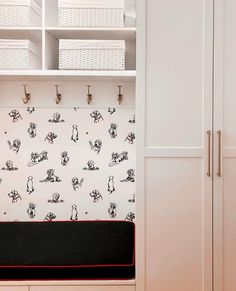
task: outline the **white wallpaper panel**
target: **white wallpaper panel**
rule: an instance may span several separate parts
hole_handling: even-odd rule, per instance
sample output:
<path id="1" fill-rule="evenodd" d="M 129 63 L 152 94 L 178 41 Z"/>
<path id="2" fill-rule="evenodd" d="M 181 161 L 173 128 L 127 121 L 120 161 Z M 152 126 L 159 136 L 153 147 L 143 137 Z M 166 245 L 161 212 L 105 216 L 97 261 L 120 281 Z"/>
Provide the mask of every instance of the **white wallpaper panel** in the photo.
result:
<path id="1" fill-rule="evenodd" d="M 56 109 L 52 108 L 48 109 L 36 108 L 0 108 L 0 114 L 1 120 L 0 133 L 0 221 L 31 221 L 74 220 L 135 220 L 135 121 L 134 110 L 113 108 L 101 109 L 84 109 L 76 108 Z"/>

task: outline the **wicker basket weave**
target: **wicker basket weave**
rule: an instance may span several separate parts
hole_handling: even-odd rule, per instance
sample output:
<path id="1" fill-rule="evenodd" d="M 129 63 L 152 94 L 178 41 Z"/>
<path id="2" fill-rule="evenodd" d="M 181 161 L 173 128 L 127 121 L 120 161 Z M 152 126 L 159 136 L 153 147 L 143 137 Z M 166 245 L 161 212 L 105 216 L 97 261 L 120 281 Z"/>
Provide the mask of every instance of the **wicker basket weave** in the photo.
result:
<path id="1" fill-rule="evenodd" d="M 89 27 L 120 27 L 124 26 L 124 0 L 94 0 L 90 1 L 80 0 L 75 1 L 71 0 L 58 0 L 58 25 L 61 26 Z"/>
<path id="2" fill-rule="evenodd" d="M 111 40 L 107 41 L 101 40 L 59 40 L 59 69 L 96 70 L 125 70 L 125 41 L 117 41 Z"/>
<path id="3" fill-rule="evenodd" d="M 41 65 L 41 59 L 39 51 L 35 44 L 28 40 L 5 40 L 7 39 L 1 40 L 0 38 L 0 70 L 21 70 L 40 69 Z"/>
<path id="4" fill-rule="evenodd" d="M 13 1 L 5 0 L 0 0 L 0 26 L 40 26 L 41 24 L 41 10 L 37 4 L 32 0 L 11 0 Z"/>

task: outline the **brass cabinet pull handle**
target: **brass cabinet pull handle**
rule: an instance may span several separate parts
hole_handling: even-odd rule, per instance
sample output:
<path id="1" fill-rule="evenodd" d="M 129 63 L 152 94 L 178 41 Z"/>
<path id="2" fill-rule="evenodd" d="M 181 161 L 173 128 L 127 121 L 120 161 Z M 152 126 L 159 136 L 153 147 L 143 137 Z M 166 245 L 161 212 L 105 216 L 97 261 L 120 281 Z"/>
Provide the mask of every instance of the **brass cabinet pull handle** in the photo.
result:
<path id="1" fill-rule="evenodd" d="M 210 177 L 211 177 L 211 131 L 209 130 L 207 131 L 208 141 L 208 165 L 207 176 Z"/>
<path id="2" fill-rule="evenodd" d="M 222 168 L 221 163 L 222 157 L 221 159 L 222 147 L 222 132 L 220 129 L 218 132 L 217 130 L 218 138 L 218 168 L 217 175 L 218 177 L 222 177 L 222 173 L 221 168 Z"/>

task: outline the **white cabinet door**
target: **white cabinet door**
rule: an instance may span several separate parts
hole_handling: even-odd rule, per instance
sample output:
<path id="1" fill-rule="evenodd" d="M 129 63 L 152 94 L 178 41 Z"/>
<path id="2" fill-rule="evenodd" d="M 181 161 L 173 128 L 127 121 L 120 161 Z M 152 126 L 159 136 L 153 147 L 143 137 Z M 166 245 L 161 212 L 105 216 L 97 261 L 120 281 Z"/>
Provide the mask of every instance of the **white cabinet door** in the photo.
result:
<path id="1" fill-rule="evenodd" d="M 215 91 L 215 116 L 214 120 L 215 128 L 215 156 L 214 201 L 214 260 L 215 264 L 214 273 L 215 282 L 214 283 L 215 291 L 236 291 L 236 116 L 235 112 L 236 104 L 236 21 L 235 13 L 236 9 L 236 0 L 215 0 Z M 222 131 L 222 149 L 220 152 L 218 131 Z M 221 178 L 218 174 L 221 169 Z"/>
<path id="2" fill-rule="evenodd" d="M 145 274 L 142 273 L 143 264 L 137 257 L 137 291 L 212 291 L 212 177 L 207 177 L 207 171 L 211 176 L 211 165 L 209 170 L 208 167 L 208 142 L 207 131 L 212 129 L 212 61 L 213 27 L 213 0 L 202 1 L 190 0 L 146 0 L 146 68 L 145 85 L 140 85 L 143 62 L 138 58 L 138 71 L 137 114 L 139 115 L 137 129 L 140 137 L 138 141 L 137 182 L 138 242 L 145 246 L 146 254 Z M 141 217 L 140 210 L 145 214 L 145 225 L 140 224 Z M 141 228 L 145 233 L 146 240 L 141 239 Z M 144 36 L 144 32 L 138 25 L 138 33 Z M 144 48 L 139 37 L 138 42 L 138 48 Z M 139 243 L 137 254 L 143 254 Z M 145 191 L 145 202 L 141 198 Z M 142 58 L 141 53 L 137 56 Z"/>

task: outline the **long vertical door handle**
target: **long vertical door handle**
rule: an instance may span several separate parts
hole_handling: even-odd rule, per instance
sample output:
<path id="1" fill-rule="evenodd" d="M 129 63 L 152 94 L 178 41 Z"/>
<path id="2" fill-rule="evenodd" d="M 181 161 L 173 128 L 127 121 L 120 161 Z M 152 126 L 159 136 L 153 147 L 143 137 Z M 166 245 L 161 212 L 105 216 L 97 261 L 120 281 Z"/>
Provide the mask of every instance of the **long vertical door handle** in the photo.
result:
<path id="1" fill-rule="evenodd" d="M 218 132 L 217 130 L 218 138 L 218 168 L 217 175 L 218 177 L 222 177 L 222 169 L 221 171 L 222 167 L 221 163 L 222 159 L 221 155 L 222 153 L 222 132 L 220 129 Z"/>
<path id="2" fill-rule="evenodd" d="M 209 177 L 211 177 L 211 131 L 209 130 L 207 131 L 208 141 L 208 158 L 207 156 L 208 160 L 208 164 L 207 175 Z"/>

